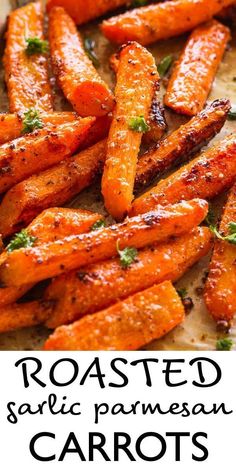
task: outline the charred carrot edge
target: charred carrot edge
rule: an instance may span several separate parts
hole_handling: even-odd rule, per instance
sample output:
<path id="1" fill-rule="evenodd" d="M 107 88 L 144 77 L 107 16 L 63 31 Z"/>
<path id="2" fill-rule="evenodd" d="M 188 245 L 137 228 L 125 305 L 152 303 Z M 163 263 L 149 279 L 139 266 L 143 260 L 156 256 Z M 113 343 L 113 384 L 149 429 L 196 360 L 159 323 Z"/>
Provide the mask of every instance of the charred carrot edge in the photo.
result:
<path id="1" fill-rule="evenodd" d="M 89 21 L 99 17 L 110 11 L 114 10 L 124 5 L 130 4 L 130 0 L 108 0 L 110 1 L 102 0 L 87 0 L 85 5 L 84 0 L 76 0 L 76 2 L 73 0 L 47 0 L 47 11 L 50 11 L 53 7 L 57 6 L 64 7 L 68 13 L 78 25 L 86 23 Z"/>
<path id="2" fill-rule="evenodd" d="M 110 112 L 114 107 L 114 98 L 106 83 L 100 77 L 86 53 L 83 46 L 82 40 L 73 21 L 63 8 L 59 7 L 55 7 L 50 11 L 49 18 L 49 36 L 50 46 L 53 68 L 59 84 L 63 91 L 66 97 L 80 116 L 103 116 Z"/>
<path id="3" fill-rule="evenodd" d="M 22 112 L 26 111 L 30 108 L 35 108 L 39 111 L 48 112 L 53 112 L 52 99 L 47 68 L 47 59 L 45 55 L 41 54 L 35 54 L 30 56 L 26 55 L 27 39 L 36 37 L 43 41 L 43 11 L 41 2 L 36 2 L 17 9 L 10 13 L 8 21 L 8 27 L 6 37 L 6 47 L 4 56 L 5 78 L 7 84 L 10 110 L 12 112 Z"/>
<path id="4" fill-rule="evenodd" d="M 80 145 L 88 135 L 89 130 L 94 122 L 94 118 L 83 118 L 73 122 L 38 130 L 5 144 L 0 147 L 0 172 L 1 176 L 0 183 L 0 193 L 4 192 L 19 182 L 36 173 L 44 170 L 59 162 L 63 159 L 70 156 L 78 149 Z"/>
<path id="5" fill-rule="evenodd" d="M 201 112 L 185 124 L 181 126 L 164 139 L 154 148 L 146 152 L 138 161 L 135 185 L 136 190 L 152 182 L 155 178 L 160 177 L 163 172 L 169 170 L 172 166 L 183 162 L 208 142 L 220 131 L 224 124 L 231 106 L 230 101 L 226 99 L 221 99 L 214 101 Z"/>
<path id="6" fill-rule="evenodd" d="M 86 317 L 71 325 L 58 328 L 49 338 L 44 345 L 44 350 L 134 350 L 162 336 L 184 321 L 184 307 L 176 291 L 169 281 L 156 285 L 146 290 L 138 293 L 112 306 L 105 310 Z"/>
<path id="7" fill-rule="evenodd" d="M 27 327 L 32 327 L 42 323 L 45 321 L 51 312 L 51 304 L 35 301 L 34 302 L 15 304 L 10 305 L 1 307 L 0 316 L 0 333 L 11 331 Z"/>
<path id="8" fill-rule="evenodd" d="M 120 220 L 125 216 L 130 208 L 133 197 L 133 191 L 138 155 L 143 133 L 131 128 L 130 124 L 130 120 L 142 117 L 147 123 L 150 107 L 158 85 L 159 76 L 153 56 L 145 49 L 137 43 L 130 43 L 122 48 L 119 59 L 119 66 L 117 74 L 117 83 L 115 91 L 116 105 L 109 133 L 107 147 L 107 154 L 102 181 L 102 193 L 104 198 L 105 206 L 109 212 L 115 219 Z"/>
<path id="9" fill-rule="evenodd" d="M 189 202 L 182 202 L 178 204 L 159 208 L 152 212 L 127 220 L 122 223 L 78 236 L 71 236 L 55 242 L 41 245 L 36 248 L 32 247 L 19 249 L 9 253 L 0 265 L 0 282 L 7 286 L 17 286 L 26 283 L 34 283 L 86 265 L 108 259 L 117 254 L 117 243 L 120 249 L 130 246 L 140 248 L 152 243 L 165 241 L 172 236 L 177 236 L 186 233 L 196 226 L 205 218 L 209 205 L 203 200 L 196 199 Z"/>
<path id="10" fill-rule="evenodd" d="M 153 244 L 152 246 L 139 251 L 136 263 L 131 265 L 128 270 L 124 270 L 121 265 L 119 259 L 110 260 L 85 267 L 83 270 L 66 273 L 53 280 L 46 291 L 45 300 L 54 302 L 53 311 L 46 324 L 49 328 L 55 328 L 61 325 L 73 322 L 85 315 L 90 314 L 105 308 L 133 294 L 165 280 L 177 281 L 190 267 L 207 254 L 212 246 L 212 235 L 209 229 L 204 227 L 194 228 L 191 233 L 184 235 L 173 241 L 161 244 Z"/>
<path id="11" fill-rule="evenodd" d="M 215 20 L 213 20 L 208 23 L 201 25 L 192 32 L 182 53 L 179 60 L 176 63 L 170 78 L 164 100 L 165 105 L 169 107 L 178 113 L 186 115 L 193 116 L 200 112 L 204 106 L 211 89 L 212 83 L 222 58 L 228 42 L 230 38 L 230 29 Z"/>
<path id="12" fill-rule="evenodd" d="M 36 237 L 34 244 L 34 246 L 44 243 L 57 240 L 72 234 L 81 234 L 90 230 L 94 223 L 102 219 L 101 215 L 84 210 L 61 208 L 52 208 L 43 212 L 26 228 L 29 235 Z M 11 309 L 9 305 L 13 303 L 26 293 L 33 285 L 25 285 L 20 287 L 0 288 L 0 298 L 1 316 L 0 325 L 4 318 L 4 313 L 6 313 L 7 319 Z M 19 327 L 22 327 L 22 323 L 24 317 L 21 313 Z M 3 311 L 3 305 L 8 305 L 6 312 Z M 26 316 L 25 326 L 28 326 L 28 317 Z M 35 304 L 31 304 L 32 307 L 35 312 Z M 29 314 L 30 310 L 26 308 L 26 313 Z M 20 304 L 24 311 L 24 304 Z M 15 320 L 15 327 L 17 327 L 17 320 Z M 20 313 L 20 309 L 17 308 L 17 313 Z M 34 313 L 32 313 L 32 319 L 34 319 Z M 37 311 L 40 312 L 40 306 Z M 14 305 L 13 310 L 17 307 Z"/>
<path id="13" fill-rule="evenodd" d="M 0 233 L 5 237 L 20 230 L 33 220 L 40 212 L 49 207 L 62 205 L 78 194 L 85 188 L 92 184 L 96 178 L 101 172 L 104 164 L 106 153 L 106 139 L 85 150 L 76 155 L 69 158 L 45 171 L 31 177 L 18 184 L 8 191 L 4 197 L 0 205 Z"/>
<path id="14" fill-rule="evenodd" d="M 234 245 L 224 241 L 216 240 L 214 249 L 204 295 L 206 306 L 216 322 L 231 321 L 236 312 L 236 267 L 235 263 L 236 257 L 236 249 Z M 224 235 L 229 234 L 229 222 L 236 222 L 236 185 L 234 185 L 230 192 L 229 197 L 224 210 L 220 226 L 220 232 Z"/>
<path id="15" fill-rule="evenodd" d="M 150 144 L 157 143 L 161 138 L 165 132 L 167 128 L 167 124 L 165 118 L 164 109 L 159 100 L 157 93 L 157 89 L 154 95 L 149 113 L 149 116 L 147 121 L 149 129 L 143 136 L 143 140 L 146 144 Z M 110 66 L 116 75 L 118 70 L 119 64 L 119 58 L 120 54 L 118 50 L 118 52 L 113 54 L 110 58 Z"/>
<path id="16" fill-rule="evenodd" d="M 215 15 L 223 8 L 233 4 L 235 0 L 223 0 L 220 2 L 217 0 L 212 0 L 209 2 L 206 0 L 200 0 L 196 3 L 191 0 L 179 0 L 177 1 L 169 1 L 132 10 L 120 15 L 104 21 L 101 26 L 102 31 L 105 36 L 112 41 L 121 44 L 130 41 L 138 41 L 140 44 L 145 45 L 152 43 L 158 40 L 170 38 L 191 30 L 200 24 L 210 20 Z"/>
<path id="17" fill-rule="evenodd" d="M 233 184 L 236 177 L 236 134 L 232 134 L 227 137 L 183 167 L 165 179 L 160 181 L 157 185 L 134 201 L 132 207 L 130 214 L 132 216 L 140 214 L 155 208 L 159 204 L 175 203 L 183 199 L 188 200 L 197 197 L 207 199 L 211 199 L 228 188 Z"/>

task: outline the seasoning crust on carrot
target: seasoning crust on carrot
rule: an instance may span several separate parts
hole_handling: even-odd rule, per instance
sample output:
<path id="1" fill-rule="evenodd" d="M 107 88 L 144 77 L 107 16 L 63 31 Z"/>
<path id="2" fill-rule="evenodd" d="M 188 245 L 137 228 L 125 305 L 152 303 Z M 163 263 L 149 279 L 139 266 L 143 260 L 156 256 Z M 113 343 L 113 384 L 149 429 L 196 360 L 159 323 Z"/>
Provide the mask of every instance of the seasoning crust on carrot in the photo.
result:
<path id="1" fill-rule="evenodd" d="M 192 32 L 180 57 L 173 69 L 164 99 L 164 104 L 174 110 L 175 112 L 191 116 L 195 115 L 201 111 L 208 97 L 216 73 L 224 53 L 225 49 L 230 38 L 230 31 L 227 27 L 215 20 L 213 20 L 208 23 L 201 25 Z"/>
<path id="2" fill-rule="evenodd" d="M 43 14 L 42 1 L 34 3 L 30 3 L 11 12 L 9 16 L 6 37 L 6 47 L 4 56 L 5 78 L 7 84 L 9 100 L 10 111 L 23 113 L 30 108 L 35 108 L 39 111 L 46 112 L 52 112 L 52 98 L 49 81 L 47 67 L 47 55 L 43 51 L 32 54 L 27 54 L 27 40 L 33 42 L 36 37 L 39 44 L 44 45 L 43 26 Z"/>

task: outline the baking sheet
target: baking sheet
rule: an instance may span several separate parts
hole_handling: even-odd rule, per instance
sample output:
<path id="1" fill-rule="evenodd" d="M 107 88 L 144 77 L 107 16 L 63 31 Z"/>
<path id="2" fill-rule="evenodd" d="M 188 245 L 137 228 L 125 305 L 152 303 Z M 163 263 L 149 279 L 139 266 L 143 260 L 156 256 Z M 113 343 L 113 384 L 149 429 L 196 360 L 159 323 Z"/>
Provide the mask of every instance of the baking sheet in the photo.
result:
<path id="1" fill-rule="evenodd" d="M 152 343 L 146 348 L 152 350 L 214 350 L 219 333 L 217 333 L 215 324 L 211 319 L 205 308 L 201 293 L 204 277 L 208 268 L 209 256 L 192 268 L 176 285 L 180 288 L 186 288 L 189 296 L 193 299 L 194 307 L 183 324 L 161 339 Z M 234 35 L 217 74 L 209 100 L 225 97 L 229 98 L 232 103 L 236 103 L 236 35 Z M 0 350 L 39 350 L 50 331 L 40 327 L 31 329 L 26 329 L 15 332 L 0 335 Z M 81 29 L 83 33 L 96 41 L 96 51 L 100 61 L 99 72 L 112 88 L 114 85 L 114 77 L 109 68 L 109 57 L 115 49 L 99 32 L 96 22 Z M 67 206 L 78 207 L 100 212 L 106 215 L 102 202 L 99 184 L 81 193 Z M 184 44 L 186 36 L 162 42 L 149 47 L 152 53 L 158 61 L 167 54 L 172 54 L 177 58 L 180 51 Z M 13 1 L 0 0 L 0 33 L 9 10 L 17 4 Z M 3 72 L 1 67 L 0 74 L 0 112 L 8 111 L 7 95 L 3 79 Z M 167 111 L 166 116 L 170 132 L 179 127 L 186 118 Z M 51 78 L 52 84 L 55 89 L 55 109 L 67 109 L 71 107 L 55 87 L 55 80 Z M 223 129 L 211 143 L 236 130 L 236 122 L 227 121 Z M 236 320 L 231 329 L 230 337 L 236 342 Z M 224 196 L 215 201 L 215 206 L 218 210 L 221 208 Z M 28 3 L 18 0 L 18 4 Z M 1 54 L 3 49 L 3 44 L 1 44 Z M 160 93 L 164 92 L 164 87 Z"/>

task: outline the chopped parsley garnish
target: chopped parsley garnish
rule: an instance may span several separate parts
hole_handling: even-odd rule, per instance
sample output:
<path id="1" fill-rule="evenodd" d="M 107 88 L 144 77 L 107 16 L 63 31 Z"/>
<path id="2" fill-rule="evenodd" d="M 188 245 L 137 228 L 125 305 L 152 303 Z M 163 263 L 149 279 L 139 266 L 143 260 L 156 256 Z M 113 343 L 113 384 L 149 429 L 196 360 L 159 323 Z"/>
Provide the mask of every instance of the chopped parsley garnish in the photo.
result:
<path id="1" fill-rule="evenodd" d="M 177 292 L 179 296 L 183 299 L 183 298 L 187 297 L 188 293 L 186 288 L 179 288 L 181 289 L 177 289 Z"/>
<path id="2" fill-rule="evenodd" d="M 15 234 L 15 235 L 10 242 L 6 248 L 7 251 L 10 252 L 22 248 L 32 247 L 37 238 L 29 235 L 27 232 L 27 230 L 23 230 L 20 232 Z"/>
<path id="3" fill-rule="evenodd" d="M 134 261 L 137 256 L 138 252 L 136 248 L 132 247 L 127 247 L 122 250 L 119 249 L 119 242 L 117 242 L 117 251 L 119 255 L 120 259 L 121 266 L 124 268 L 128 268 Z"/>
<path id="4" fill-rule="evenodd" d="M 210 206 L 208 212 L 208 213 L 205 219 L 206 224 L 210 226 L 214 226 L 215 222 L 215 215 L 213 210 Z"/>
<path id="5" fill-rule="evenodd" d="M 35 130 L 35 129 L 39 129 L 43 128 L 43 123 L 41 119 L 37 110 L 31 108 L 26 112 L 25 111 L 24 115 L 22 133 L 29 133 Z"/>
<path id="6" fill-rule="evenodd" d="M 96 221 L 91 227 L 91 231 L 94 231 L 104 227 L 106 227 L 106 223 L 105 221 L 101 219 L 101 220 Z"/>
<path id="7" fill-rule="evenodd" d="M 230 111 L 228 113 L 228 119 L 232 121 L 235 120 L 236 120 L 236 105 L 232 105 Z"/>
<path id="8" fill-rule="evenodd" d="M 49 49 L 48 42 L 49 41 L 39 39 L 38 37 L 34 37 L 32 38 L 26 38 L 26 40 L 25 40 L 27 44 L 25 51 L 28 56 L 30 56 L 36 54 L 47 54 Z"/>
<path id="9" fill-rule="evenodd" d="M 94 50 L 95 45 L 95 41 L 90 38 L 85 38 L 84 42 L 84 46 L 86 53 L 89 58 L 93 63 L 95 67 L 99 67 L 100 63 L 98 58 Z"/>
<path id="10" fill-rule="evenodd" d="M 150 128 L 145 119 L 143 116 L 139 116 L 137 117 L 131 117 L 128 122 L 128 128 L 132 130 L 141 133 L 145 133 L 150 130 Z"/>
<path id="11" fill-rule="evenodd" d="M 236 245 L 236 222 L 230 222 L 228 225 L 229 234 L 225 236 L 224 236 L 218 231 L 216 226 L 212 225 L 209 225 L 209 227 L 213 234 L 220 240 L 228 242 L 228 243 Z"/>
<path id="12" fill-rule="evenodd" d="M 233 345 L 233 340 L 229 338 L 221 338 L 223 339 L 219 339 L 216 343 L 216 350 L 221 351 L 230 351 L 232 349 Z"/>
<path id="13" fill-rule="evenodd" d="M 157 67 L 158 72 L 161 77 L 164 77 L 168 71 L 173 61 L 173 56 L 171 55 L 167 55 L 169 56 L 165 56 L 160 62 Z"/>

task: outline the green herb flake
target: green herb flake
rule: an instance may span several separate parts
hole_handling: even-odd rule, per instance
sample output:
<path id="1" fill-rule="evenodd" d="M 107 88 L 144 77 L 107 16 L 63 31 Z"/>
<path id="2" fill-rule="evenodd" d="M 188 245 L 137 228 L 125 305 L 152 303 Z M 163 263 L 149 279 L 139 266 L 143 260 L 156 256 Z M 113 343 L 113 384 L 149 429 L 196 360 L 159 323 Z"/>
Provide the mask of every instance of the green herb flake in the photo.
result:
<path id="1" fill-rule="evenodd" d="M 23 134 L 32 132 L 33 131 L 36 129 L 40 129 L 43 128 L 43 123 L 41 119 L 37 110 L 35 109 L 30 108 L 27 112 L 24 113 L 23 125 L 22 132 Z"/>
<path id="2" fill-rule="evenodd" d="M 138 252 L 136 248 L 132 247 L 127 247 L 122 250 L 119 249 L 119 242 L 117 242 L 117 251 L 119 255 L 120 259 L 121 266 L 124 268 L 128 268 L 135 260 L 135 259 L 137 256 Z"/>
<path id="3" fill-rule="evenodd" d="M 208 213 L 205 219 L 205 221 L 208 226 L 214 226 L 216 218 L 213 210 L 212 207 L 209 207 Z"/>
<path id="4" fill-rule="evenodd" d="M 101 220 L 96 221 L 91 227 L 91 231 L 94 231 L 100 229 L 104 227 L 106 227 L 106 223 L 105 221 L 101 219 Z"/>
<path id="5" fill-rule="evenodd" d="M 223 339 L 219 339 L 216 343 L 216 350 L 221 351 L 228 351 L 232 350 L 233 344 L 233 340 L 229 338 L 221 338 Z"/>
<path id="6" fill-rule="evenodd" d="M 95 67 L 99 67 L 100 63 L 98 58 L 94 50 L 95 46 L 95 41 L 90 38 L 85 38 L 84 43 L 84 48 L 86 52 L 87 55 L 92 62 Z"/>
<path id="7" fill-rule="evenodd" d="M 183 299 L 187 297 L 188 293 L 186 288 L 179 288 L 181 289 L 177 289 L 177 292 L 179 296 Z"/>
<path id="8" fill-rule="evenodd" d="M 141 133 L 145 133 L 150 130 L 150 128 L 145 119 L 143 116 L 139 116 L 137 117 L 131 117 L 128 122 L 128 128 L 132 130 Z"/>
<path id="9" fill-rule="evenodd" d="M 131 7 L 135 7 L 133 8 L 144 6 L 148 4 L 148 0 L 133 0 L 131 5 L 133 6 Z"/>
<path id="10" fill-rule="evenodd" d="M 38 37 L 35 37 L 31 38 L 26 38 L 25 40 L 27 45 L 25 51 L 28 56 L 34 55 L 37 54 L 47 54 L 49 50 L 49 48 L 48 41 L 39 39 Z"/>
<path id="11" fill-rule="evenodd" d="M 165 56 L 160 62 L 157 67 L 158 72 L 161 77 L 164 77 L 170 68 L 172 64 L 173 60 L 173 56 L 171 55 L 167 55 L 169 56 Z"/>
<path id="12" fill-rule="evenodd" d="M 232 105 L 230 111 L 228 113 L 228 120 L 232 121 L 236 120 L 236 105 Z"/>
<path id="13" fill-rule="evenodd" d="M 229 232 L 229 234 L 225 236 L 222 235 L 217 229 L 215 225 L 209 225 L 209 227 L 210 229 L 217 239 L 228 242 L 228 243 L 236 245 L 236 222 L 230 222 L 228 226 Z"/>
<path id="14" fill-rule="evenodd" d="M 12 252 L 15 250 L 22 248 L 32 247 L 37 238 L 29 235 L 27 232 L 27 230 L 23 230 L 20 232 L 15 234 L 15 235 L 10 242 L 6 248 L 6 249 L 8 252 Z"/>

